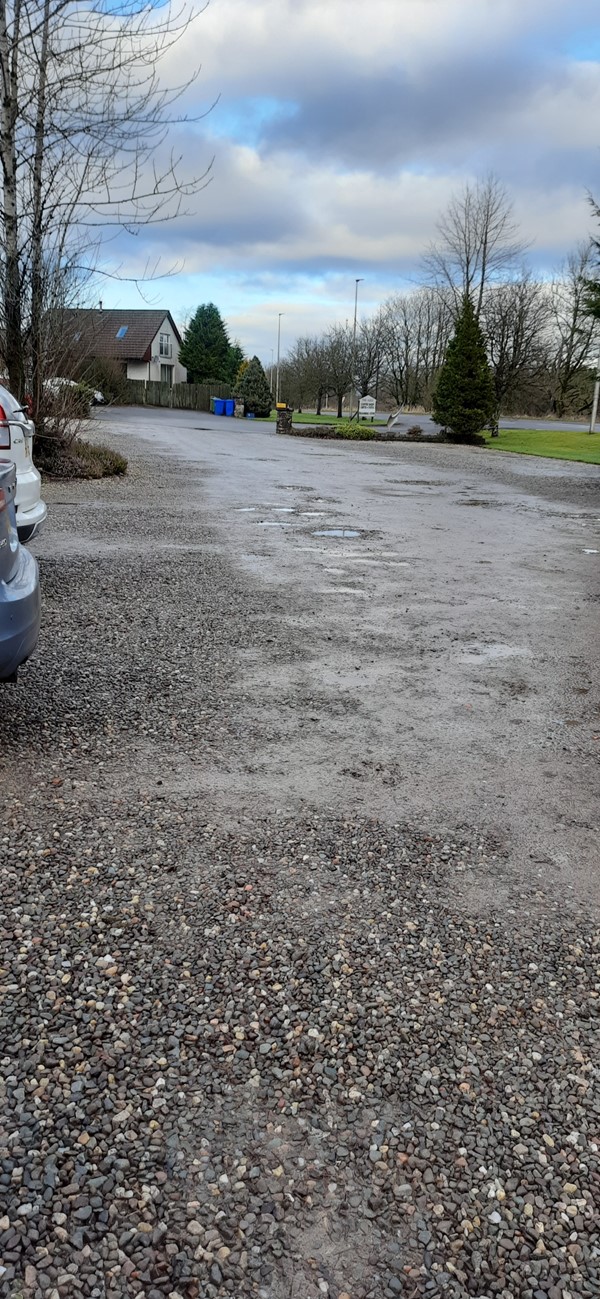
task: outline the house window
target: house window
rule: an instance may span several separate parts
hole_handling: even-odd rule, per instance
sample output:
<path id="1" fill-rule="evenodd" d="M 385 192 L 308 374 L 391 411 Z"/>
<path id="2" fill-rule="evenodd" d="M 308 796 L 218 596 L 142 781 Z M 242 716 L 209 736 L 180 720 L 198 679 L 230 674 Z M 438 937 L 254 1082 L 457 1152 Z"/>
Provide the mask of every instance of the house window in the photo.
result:
<path id="1" fill-rule="evenodd" d="M 160 369 L 160 382 L 172 386 L 173 367 L 170 365 L 161 364 Z"/>
<path id="2" fill-rule="evenodd" d="M 121 325 L 117 331 L 116 335 L 116 339 L 120 340 L 124 339 L 128 331 L 128 325 Z"/>
<path id="3" fill-rule="evenodd" d="M 161 333 L 159 337 L 159 353 L 161 357 L 166 357 L 170 358 L 172 355 L 172 345 L 170 339 L 170 335 Z"/>

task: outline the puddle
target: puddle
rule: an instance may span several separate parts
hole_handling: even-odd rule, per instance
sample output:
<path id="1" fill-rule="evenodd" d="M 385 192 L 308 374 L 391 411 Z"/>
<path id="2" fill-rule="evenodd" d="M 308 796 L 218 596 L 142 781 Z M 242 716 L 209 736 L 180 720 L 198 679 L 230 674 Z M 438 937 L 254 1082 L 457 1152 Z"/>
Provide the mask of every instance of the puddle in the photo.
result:
<path id="1" fill-rule="evenodd" d="M 397 479 L 393 478 L 383 480 L 387 483 L 391 483 L 401 485 L 432 487 L 441 487 L 448 486 L 448 482 L 444 480 L 437 480 L 409 479 Z"/>
<path id="2" fill-rule="evenodd" d="M 324 517 L 324 513 L 321 511 L 302 511 L 302 518 L 320 518 Z"/>
<path id="3" fill-rule="evenodd" d="M 361 536 L 361 532 L 357 530 L 338 528 L 334 528 L 330 529 L 323 529 L 314 531 L 312 535 L 319 537 L 357 538 Z"/>
<path id="4" fill-rule="evenodd" d="M 368 593 L 360 589 L 349 587 L 343 587 L 326 588 L 321 589 L 320 594 L 327 595 L 347 595 L 356 596 L 360 598 L 368 598 Z"/>
<path id="5" fill-rule="evenodd" d="M 532 651 L 525 647 L 518 647 L 497 643 L 488 645 L 473 645 L 470 650 L 464 652 L 461 656 L 462 661 L 480 664 L 518 657 L 533 658 Z"/>
<path id="6" fill-rule="evenodd" d="M 379 565 L 384 564 L 388 567 L 392 566 L 399 567 L 410 567 L 409 561 L 401 561 L 394 559 L 390 559 L 383 557 L 347 556 L 348 562 L 364 565 Z"/>
<path id="7" fill-rule="evenodd" d="M 278 506 L 280 507 L 272 507 L 274 513 L 294 513 L 293 507 L 284 507 Z"/>
<path id="8" fill-rule="evenodd" d="M 587 554 L 597 554 L 600 552 L 596 549 L 594 549 L 584 548 L 582 552 L 582 553 Z"/>
<path id="9" fill-rule="evenodd" d="M 237 507 L 235 512 L 245 513 L 250 512 L 256 512 L 257 507 Z"/>
<path id="10" fill-rule="evenodd" d="M 281 521 L 268 521 L 262 520 L 258 522 L 258 526 L 266 527 L 283 528 L 291 526 L 291 524 L 287 522 Z"/>
<path id="11" fill-rule="evenodd" d="M 495 501 L 487 499 L 470 499 L 463 501 L 459 501 L 458 504 L 464 507 L 470 507 L 489 508 L 501 506 L 504 502 L 500 501 Z"/>

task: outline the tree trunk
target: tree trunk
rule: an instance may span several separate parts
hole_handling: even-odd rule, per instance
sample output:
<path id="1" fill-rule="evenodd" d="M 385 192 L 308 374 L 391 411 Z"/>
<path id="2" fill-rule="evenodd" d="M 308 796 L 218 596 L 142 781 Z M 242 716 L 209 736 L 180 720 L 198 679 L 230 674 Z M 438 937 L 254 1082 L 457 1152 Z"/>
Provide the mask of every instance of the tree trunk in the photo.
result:
<path id="1" fill-rule="evenodd" d="M 3 0 L 0 4 L 0 78 L 2 89 L 0 116 L 0 156 L 3 178 L 4 279 L 3 290 L 4 357 L 10 389 L 19 399 L 23 399 L 25 384 L 22 327 L 20 274 L 18 246 L 18 229 L 16 143 L 18 76 L 18 42 L 20 18 L 20 0 L 15 5 L 12 37 L 8 34 L 6 4 Z"/>
<path id="2" fill-rule="evenodd" d="M 31 283 L 31 314 L 30 337 L 32 414 L 39 434 L 43 433 L 43 383 L 44 379 L 43 318 L 44 303 L 42 210 L 43 206 L 42 185 L 46 108 L 46 95 L 48 60 L 48 43 L 50 0 L 45 0 L 39 64 L 39 77 L 37 96 L 32 195 L 33 209 Z"/>
<path id="3" fill-rule="evenodd" d="M 342 393 L 337 395 L 337 418 L 342 418 L 343 410 L 343 405 L 344 393 Z"/>

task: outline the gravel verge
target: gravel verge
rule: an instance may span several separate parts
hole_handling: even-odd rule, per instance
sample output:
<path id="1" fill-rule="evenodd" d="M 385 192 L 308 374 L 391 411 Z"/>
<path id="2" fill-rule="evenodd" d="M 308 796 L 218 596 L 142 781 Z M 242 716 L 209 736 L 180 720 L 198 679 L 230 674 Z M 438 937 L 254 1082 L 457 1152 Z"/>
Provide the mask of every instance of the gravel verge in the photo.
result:
<path id="1" fill-rule="evenodd" d="M 405 1296 L 553 1299 L 596 1295 L 600 1287 L 598 1128 L 599 935 L 575 907 L 557 916 L 538 885 L 524 883 L 512 911 L 473 915 L 461 903 L 468 881 L 510 869 L 495 843 L 464 826 L 383 825 L 344 808 L 215 808 L 203 788 L 203 772 L 251 759 L 263 739 L 245 690 L 235 646 L 282 661 L 300 650 L 281 615 L 284 597 L 232 572 L 199 510 L 174 539 L 171 508 L 186 475 L 172 471 L 168 494 L 158 462 L 139 455 L 128 481 L 53 487 L 54 507 L 41 554 L 45 604 L 43 644 L 16 687 L 3 730 L 7 773 L 1 842 L 0 993 L 0 1293 L 15 1299 L 103 1296 L 376 1299 Z"/>

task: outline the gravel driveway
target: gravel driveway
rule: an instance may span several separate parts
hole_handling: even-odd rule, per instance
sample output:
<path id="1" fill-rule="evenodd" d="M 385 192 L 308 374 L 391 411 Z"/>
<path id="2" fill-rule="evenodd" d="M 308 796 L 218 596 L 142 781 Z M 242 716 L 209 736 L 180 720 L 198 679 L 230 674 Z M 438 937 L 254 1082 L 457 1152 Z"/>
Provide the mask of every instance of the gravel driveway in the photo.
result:
<path id="1" fill-rule="evenodd" d="M 443 447 L 324 446 L 181 412 L 103 412 L 101 436 L 124 446 L 132 470 L 124 482 L 51 485 L 51 520 L 36 546 L 44 580 L 44 629 L 39 651 L 4 698 L 0 943 L 0 1293 L 13 1299 L 162 1298 L 349 1299 L 597 1296 L 600 1290 L 598 1024 L 600 1009 L 597 794 L 600 699 L 597 680 L 600 472 Z"/>

